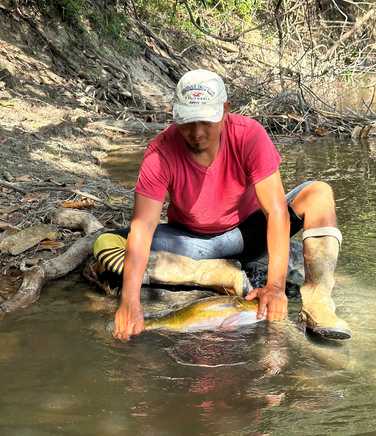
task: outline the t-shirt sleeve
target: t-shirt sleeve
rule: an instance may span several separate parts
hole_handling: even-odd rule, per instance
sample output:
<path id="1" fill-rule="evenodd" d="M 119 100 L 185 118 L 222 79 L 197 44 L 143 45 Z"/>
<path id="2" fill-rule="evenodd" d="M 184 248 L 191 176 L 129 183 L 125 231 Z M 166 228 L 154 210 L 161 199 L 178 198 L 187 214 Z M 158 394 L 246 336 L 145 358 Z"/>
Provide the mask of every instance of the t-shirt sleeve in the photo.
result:
<path id="1" fill-rule="evenodd" d="M 266 131 L 261 124 L 256 121 L 253 124 L 250 128 L 245 137 L 245 150 L 246 162 L 245 160 L 247 177 L 250 183 L 255 184 L 277 171 L 281 162 L 281 157 Z"/>
<path id="2" fill-rule="evenodd" d="M 135 189 L 135 192 L 154 200 L 163 202 L 167 193 L 170 180 L 170 172 L 168 164 L 166 160 L 158 149 L 151 147 L 146 152 L 139 171 L 139 174 Z"/>

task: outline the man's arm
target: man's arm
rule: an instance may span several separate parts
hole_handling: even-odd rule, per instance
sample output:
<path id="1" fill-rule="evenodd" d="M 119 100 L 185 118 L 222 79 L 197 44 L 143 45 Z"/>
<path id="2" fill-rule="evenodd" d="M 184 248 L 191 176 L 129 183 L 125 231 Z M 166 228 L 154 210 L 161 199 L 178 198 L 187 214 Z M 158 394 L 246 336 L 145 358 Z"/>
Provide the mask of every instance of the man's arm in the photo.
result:
<path id="1" fill-rule="evenodd" d="M 259 298 L 259 306 L 258 317 L 261 318 L 265 317 L 269 320 L 280 320 L 285 318 L 287 314 L 287 298 L 285 294 L 285 286 L 288 264 L 289 246 L 290 221 L 282 183 L 278 170 L 270 176 L 264 179 L 255 185 L 255 189 L 258 200 L 267 220 L 267 244 L 269 260 L 267 282 L 264 288 L 255 289 L 248 294 L 247 299 Z"/>
<path id="2" fill-rule="evenodd" d="M 130 336 L 140 334 L 144 329 L 144 320 L 142 307 L 140 301 L 140 291 L 143 277 L 148 261 L 152 239 L 156 228 L 159 222 L 163 203 L 146 197 L 136 193 L 134 211 L 130 226 L 130 231 L 127 242 L 127 253 L 124 268 L 121 301 L 120 305 L 115 315 L 115 320 L 114 337 L 123 340 L 128 340 Z"/>

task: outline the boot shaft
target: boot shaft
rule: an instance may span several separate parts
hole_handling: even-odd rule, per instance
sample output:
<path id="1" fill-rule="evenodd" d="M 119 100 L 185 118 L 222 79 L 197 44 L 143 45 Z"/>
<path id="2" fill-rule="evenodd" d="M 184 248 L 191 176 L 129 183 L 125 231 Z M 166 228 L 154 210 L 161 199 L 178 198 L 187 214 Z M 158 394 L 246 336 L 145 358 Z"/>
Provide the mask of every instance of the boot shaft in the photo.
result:
<path id="1" fill-rule="evenodd" d="M 324 236 L 320 237 L 311 237 L 304 240 L 303 247 L 305 278 L 305 284 L 308 283 L 311 285 L 320 286 L 330 289 L 329 293 L 334 285 L 334 274 L 337 262 L 339 250 L 339 244 L 337 239 L 331 236 Z"/>

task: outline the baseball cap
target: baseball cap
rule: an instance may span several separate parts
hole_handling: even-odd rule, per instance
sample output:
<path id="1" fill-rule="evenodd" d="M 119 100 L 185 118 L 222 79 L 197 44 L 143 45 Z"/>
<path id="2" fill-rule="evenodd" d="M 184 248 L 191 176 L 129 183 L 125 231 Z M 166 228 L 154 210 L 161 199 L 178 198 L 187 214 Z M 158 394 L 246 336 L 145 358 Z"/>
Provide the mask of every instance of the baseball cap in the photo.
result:
<path id="1" fill-rule="evenodd" d="M 223 105 L 227 100 L 227 95 L 225 86 L 221 77 L 215 73 L 204 69 L 196 69 L 188 72 L 182 76 L 177 85 L 175 95 L 173 106 L 173 119 L 178 124 L 182 124 L 199 121 L 218 122 L 223 118 Z"/>

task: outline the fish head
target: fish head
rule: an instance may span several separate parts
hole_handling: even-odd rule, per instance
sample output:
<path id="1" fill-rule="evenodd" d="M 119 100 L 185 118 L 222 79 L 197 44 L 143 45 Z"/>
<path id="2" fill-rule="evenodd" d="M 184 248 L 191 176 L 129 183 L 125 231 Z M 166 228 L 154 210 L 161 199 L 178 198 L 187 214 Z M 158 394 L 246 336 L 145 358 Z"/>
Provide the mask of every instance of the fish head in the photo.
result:
<path id="1" fill-rule="evenodd" d="M 233 297 L 232 302 L 234 309 L 239 312 L 248 311 L 254 312 L 258 310 L 258 300 L 247 300 L 243 298 L 236 296 L 237 297 Z"/>

